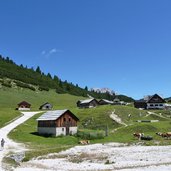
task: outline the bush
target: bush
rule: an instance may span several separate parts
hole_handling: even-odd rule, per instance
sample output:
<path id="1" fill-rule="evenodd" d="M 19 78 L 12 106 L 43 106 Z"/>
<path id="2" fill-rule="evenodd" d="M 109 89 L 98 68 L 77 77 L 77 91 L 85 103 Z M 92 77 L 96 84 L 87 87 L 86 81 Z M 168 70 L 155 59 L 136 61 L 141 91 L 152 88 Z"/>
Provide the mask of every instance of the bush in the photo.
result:
<path id="1" fill-rule="evenodd" d="M 96 139 L 103 139 L 104 137 L 104 132 L 90 132 L 78 131 L 77 133 L 77 137 L 79 137 L 83 139 L 93 140 Z"/>
<path id="2" fill-rule="evenodd" d="M 44 90 L 45 91 L 49 91 L 49 89 L 50 88 L 46 87 L 39 86 L 38 90 L 43 91 Z"/>
<path id="3" fill-rule="evenodd" d="M 12 87 L 11 83 L 5 82 L 3 82 L 2 85 L 6 87 L 10 87 L 11 88 Z"/>
<path id="4" fill-rule="evenodd" d="M 17 86 L 30 89 L 31 90 L 35 91 L 36 89 L 32 86 L 29 85 L 22 82 L 17 81 L 13 81 L 15 82 Z"/>

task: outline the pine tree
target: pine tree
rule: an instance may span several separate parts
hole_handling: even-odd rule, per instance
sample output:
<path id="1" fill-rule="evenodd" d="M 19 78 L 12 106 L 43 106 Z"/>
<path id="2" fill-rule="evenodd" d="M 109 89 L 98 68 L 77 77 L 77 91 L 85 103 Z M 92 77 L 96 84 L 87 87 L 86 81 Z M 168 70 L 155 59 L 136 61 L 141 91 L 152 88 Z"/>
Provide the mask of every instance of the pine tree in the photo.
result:
<path id="1" fill-rule="evenodd" d="M 88 87 L 86 86 L 85 85 L 85 90 L 88 91 Z"/>
<path id="2" fill-rule="evenodd" d="M 41 74 L 41 71 L 39 66 L 37 66 L 36 71 L 37 73 Z"/>
<path id="3" fill-rule="evenodd" d="M 50 73 L 48 73 L 47 76 L 48 77 L 51 79 L 52 79 L 52 77 Z"/>
<path id="4" fill-rule="evenodd" d="M 61 80 L 59 80 L 59 87 L 62 88 L 63 88 L 63 85 Z"/>

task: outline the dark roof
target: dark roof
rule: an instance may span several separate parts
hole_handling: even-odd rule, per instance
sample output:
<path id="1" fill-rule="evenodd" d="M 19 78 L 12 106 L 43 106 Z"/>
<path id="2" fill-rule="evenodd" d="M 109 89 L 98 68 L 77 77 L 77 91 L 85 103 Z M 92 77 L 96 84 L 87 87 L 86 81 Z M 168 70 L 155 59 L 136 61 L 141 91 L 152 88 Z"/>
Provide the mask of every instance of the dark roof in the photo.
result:
<path id="1" fill-rule="evenodd" d="M 164 99 L 157 94 L 152 95 L 154 96 L 150 96 L 150 97 L 147 101 L 147 103 L 151 101 L 154 97 L 158 97 L 159 98 L 164 102 L 166 102 Z"/>
<path id="2" fill-rule="evenodd" d="M 153 94 L 155 95 L 150 95 L 145 98 L 147 99 L 143 99 L 137 100 L 134 102 L 144 103 L 142 102 L 146 103 L 149 103 L 154 97 L 158 97 L 159 98 L 164 102 L 165 102 L 165 100 L 157 94 Z"/>
<path id="3" fill-rule="evenodd" d="M 31 107 L 31 104 L 25 101 L 21 101 L 23 102 L 18 103 L 18 105 L 30 105 Z"/>
<path id="4" fill-rule="evenodd" d="M 144 103 L 146 103 L 146 100 L 142 99 L 138 100 L 135 100 L 135 102 Z"/>
<path id="5" fill-rule="evenodd" d="M 98 103 L 103 102 L 110 104 L 113 104 L 113 101 L 110 101 L 106 99 L 102 99 L 98 101 L 100 102 Z"/>
<path id="6" fill-rule="evenodd" d="M 42 108 L 44 105 L 49 104 L 52 106 L 53 105 L 47 102 L 43 104 L 39 107 Z"/>

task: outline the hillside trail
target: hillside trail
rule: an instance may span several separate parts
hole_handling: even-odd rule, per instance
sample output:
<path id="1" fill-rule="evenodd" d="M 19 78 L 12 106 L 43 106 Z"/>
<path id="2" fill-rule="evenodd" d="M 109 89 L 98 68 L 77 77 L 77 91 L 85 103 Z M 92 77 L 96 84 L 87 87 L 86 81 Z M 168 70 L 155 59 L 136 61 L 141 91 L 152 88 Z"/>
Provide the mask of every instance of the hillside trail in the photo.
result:
<path id="1" fill-rule="evenodd" d="M 14 128 L 23 123 L 30 118 L 36 114 L 40 113 L 41 111 L 37 112 L 21 112 L 22 114 L 22 116 L 15 120 L 10 123 L 4 127 L 0 129 L 0 142 L 2 138 L 5 140 L 4 148 L 0 147 L 0 170 L 3 170 L 2 166 L 2 162 L 3 158 L 4 157 L 9 153 L 11 152 L 14 153 L 26 151 L 26 149 L 24 145 L 25 144 L 17 143 L 8 138 L 8 136 L 7 136 L 9 132 L 13 130 Z"/>
<path id="2" fill-rule="evenodd" d="M 127 124 L 123 122 L 121 118 L 116 114 L 115 113 L 115 109 L 110 116 L 111 119 L 118 123 L 122 125 L 127 126 Z"/>
<path id="3" fill-rule="evenodd" d="M 113 132 L 115 132 L 120 129 L 124 127 L 127 127 L 128 125 L 122 121 L 122 120 L 116 113 L 115 115 L 115 110 L 110 114 L 110 118 L 114 121 L 122 125 L 124 126 L 122 126 L 117 128 L 112 131 Z"/>
<path id="4" fill-rule="evenodd" d="M 166 120 L 170 119 L 166 117 L 156 113 L 152 112 L 148 112 L 150 111 L 146 112 L 149 113 L 144 117 L 148 117 L 150 115 L 154 115 L 164 119 L 168 119 Z"/>

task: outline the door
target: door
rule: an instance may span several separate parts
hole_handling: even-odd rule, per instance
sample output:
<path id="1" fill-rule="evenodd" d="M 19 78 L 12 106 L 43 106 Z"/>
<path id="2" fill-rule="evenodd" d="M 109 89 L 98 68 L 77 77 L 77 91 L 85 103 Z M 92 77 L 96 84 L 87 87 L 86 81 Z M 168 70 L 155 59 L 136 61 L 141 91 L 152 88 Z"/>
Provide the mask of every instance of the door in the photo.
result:
<path id="1" fill-rule="evenodd" d="M 66 135 L 69 135 L 69 126 L 66 126 Z"/>

